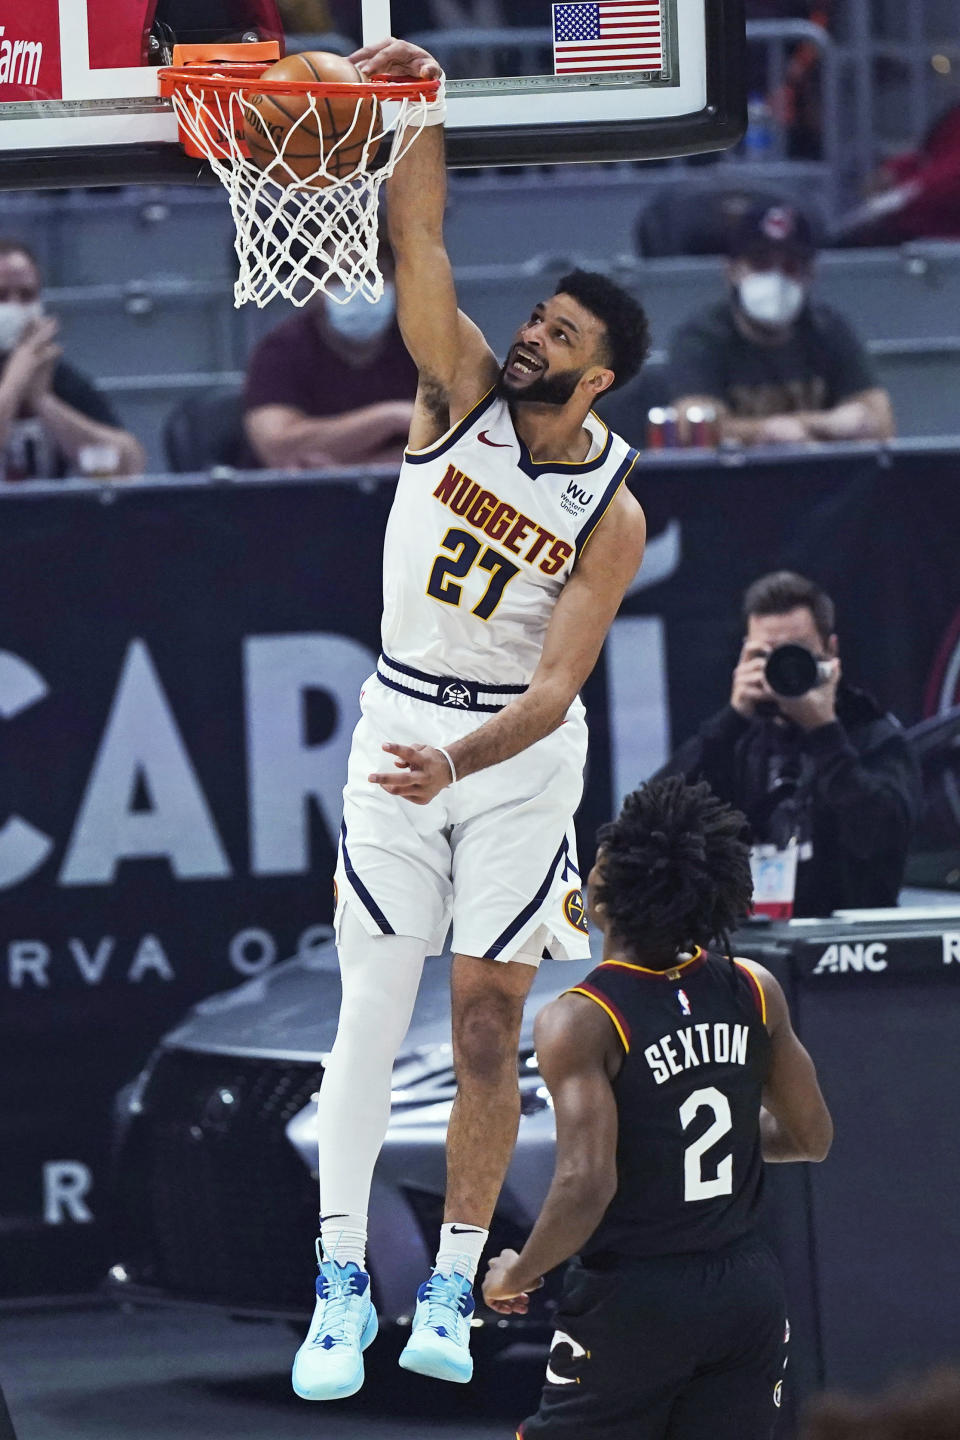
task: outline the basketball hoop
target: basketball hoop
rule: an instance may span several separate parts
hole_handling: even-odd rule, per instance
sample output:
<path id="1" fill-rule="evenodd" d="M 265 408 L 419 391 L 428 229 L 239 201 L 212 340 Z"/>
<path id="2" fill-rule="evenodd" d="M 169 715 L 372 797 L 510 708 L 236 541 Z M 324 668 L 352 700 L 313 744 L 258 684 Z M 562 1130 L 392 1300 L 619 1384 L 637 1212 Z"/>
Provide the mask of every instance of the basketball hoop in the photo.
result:
<path id="1" fill-rule="evenodd" d="M 220 59 L 227 50 L 246 57 L 252 46 L 219 46 L 216 61 L 179 64 L 158 71 L 160 95 L 171 100 L 178 121 L 181 143 L 188 154 L 206 159 L 227 191 L 237 231 L 236 250 L 240 270 L 234 289 L 236 307 L 251 301 L 261 308 L 278 294 L 301 306 L 319 291 L 338 304 L 361 292 L 372 303 L 383 293 L 383 278 L 377 264 L 379 190 L 422 131 L 442 84 L 437 80 L 396 80 L 381 76 L 359 84 L 270 79 L 269 96 L 296 96 L 304 109 L 279 138 L 267 125 L 257 128 L 258 160 L 253 159 L 246 137 L 261 75 L 269 66 L 262 59 Z M 330 125 L 333 103 L 340 114 L 353 112 L 353 125 Z"/>

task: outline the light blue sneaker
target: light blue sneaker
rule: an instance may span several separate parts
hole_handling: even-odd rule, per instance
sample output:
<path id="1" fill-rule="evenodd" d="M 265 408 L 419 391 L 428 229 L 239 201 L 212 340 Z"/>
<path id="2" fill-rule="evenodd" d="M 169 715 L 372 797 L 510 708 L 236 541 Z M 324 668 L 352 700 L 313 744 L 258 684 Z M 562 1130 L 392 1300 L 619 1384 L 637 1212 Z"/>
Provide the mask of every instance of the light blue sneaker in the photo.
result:
<path id="1" fill-rule="evenodd" d="M 303 1399 L 319 1401 L 346 1398 L 360 1390 L 364 1379 L 363 1351 L 371 1344 L 378 1331 L 377 1314 L 371 1303 L 369 1274 L 352 1261 L 342 1265 L 320 1258 L 318 1250 L 319 1273 L 316 1283 L 316 1306 L 307 1336 L 294 1357 L 291 1382 L 295 1393 Z"/>
<path id="2" fill-rule="evenodd" d="M 473 1360 L 469 1350 L 470 1322 L 475 1310 L 472 1286 L 461 1274 L 445 1275 L 435 1271 L 419 1289 L 416 1308 L 410 1337 L 399 1359 L 401 1368 L 430 1377 L 460 1383 L 467 1383 L 473 1375 Z"/>

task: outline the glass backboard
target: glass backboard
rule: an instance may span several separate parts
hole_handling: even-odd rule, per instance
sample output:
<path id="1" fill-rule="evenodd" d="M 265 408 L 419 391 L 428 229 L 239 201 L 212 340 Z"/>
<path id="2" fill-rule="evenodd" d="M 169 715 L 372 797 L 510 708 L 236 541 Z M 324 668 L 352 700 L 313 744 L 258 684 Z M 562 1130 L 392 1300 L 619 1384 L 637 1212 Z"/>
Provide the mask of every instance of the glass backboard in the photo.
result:
<path id="1" fill-rule="evenodd" d="M 171 105 L 157 96 L 157 68 L 170 60 L 172 44 L 276 39 L 287 52 L 321 48 L 346 53 L 359 44 L 393 34 L 424 44 L 437 55 L 448 75 L 450 164 L 473 166 L 660 158 L 723 148 L 736 142 L 745 126 L 743 0 L 333 0 L 29 0 L 0 0 L 0 189 L 187 179 L 199 168 L 180 153 Z"/>

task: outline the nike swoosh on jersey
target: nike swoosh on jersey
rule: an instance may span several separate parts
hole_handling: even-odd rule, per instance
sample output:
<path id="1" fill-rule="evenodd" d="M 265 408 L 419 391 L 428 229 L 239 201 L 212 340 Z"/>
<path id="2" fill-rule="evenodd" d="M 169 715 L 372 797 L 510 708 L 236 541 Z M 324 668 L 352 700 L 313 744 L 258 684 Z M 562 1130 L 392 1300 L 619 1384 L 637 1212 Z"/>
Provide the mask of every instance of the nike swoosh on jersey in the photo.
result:
<path id="1" fill-rule="evenodd" d="M 513 448 L 509 443 L 499 442 L 495 442 L 487 438 L 487 430 L 479 432 L 478 437 L 479 441 L 493 448 Z"/>

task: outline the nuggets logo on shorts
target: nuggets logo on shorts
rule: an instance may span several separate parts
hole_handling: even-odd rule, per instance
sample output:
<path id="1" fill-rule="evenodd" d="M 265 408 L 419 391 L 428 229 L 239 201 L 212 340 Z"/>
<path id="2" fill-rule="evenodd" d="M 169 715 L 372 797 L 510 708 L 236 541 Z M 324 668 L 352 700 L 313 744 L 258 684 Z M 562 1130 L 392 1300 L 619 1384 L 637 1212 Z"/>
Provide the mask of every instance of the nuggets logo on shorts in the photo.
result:
<path id="1" fill-rule="evenodd" d="M 783 1382 L 779 1380 L 774 1388 L 773 1398 L 775 1406 L 780 1409 L 782 1402 L 782 1394 Z"/>
<path id="2" fill-rule="evenodd" d="M 336 911 L 338 904 L 338 886 L 335 876 L 332 883 L 333 887 L 333 894 L 334 910 Z"/>
<path id="3" fill-rule="evenodd" d="M 582 933 L 588 933 L 588 928 L 582 890 L 578 888 L 568 892 L 563 901 L 563 914 L 571 926 Z"/>
<path id="4" fill-rule="evenodd" d="M 469 690 L 463 685 L 457 682 L 450 682 L 441 693 L 441 700 L 443 705 L 455 708 L 469 708 L 471 699 Z"/>

